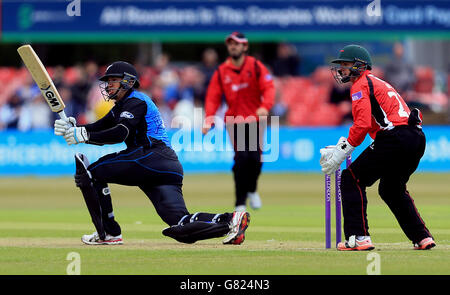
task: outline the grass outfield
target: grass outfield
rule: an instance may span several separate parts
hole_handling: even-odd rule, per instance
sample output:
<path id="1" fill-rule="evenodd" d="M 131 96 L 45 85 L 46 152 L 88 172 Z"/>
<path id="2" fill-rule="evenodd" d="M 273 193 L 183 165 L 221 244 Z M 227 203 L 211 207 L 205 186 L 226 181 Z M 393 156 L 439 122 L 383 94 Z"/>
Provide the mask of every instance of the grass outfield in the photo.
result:
<path id="1" fill-rule="evenodd" d="M 211 274 L 234 275 L 242 274 L 287 275 L 333 275 L 337 274 L 354 275 L 364 275 L 369 265 L 368 252 L 341 252 L 324 249 L 324 225 L 323 174 L 265 174 L 261 175 L 259 191 L 263 199 L 263 208 L 258 211 L 251 210 L 251 223 L 246 235 L 246 241 L 241 246 L 221 245 L 221 239 L 201 241 L 191 245 L 181 244 L 162 235 L 161 230 L 166 226 L 159 218 L 147 197 L 137 189 L 111 185 L 115 214 L 122 227 L 125 244 L 120 246 L 88 246 L 81 243 L 80 236 L 94 230 L 80 193 L 70 178 L 0 178 L 0 274 L 20 275 L 25 274 L 37 275 L 64 274 L 70 261 L 65 260 L 69 252 L 78 252 L 81 258 L 81 274 L 108 274 L 184 275 Z M 389 275 L 450 274 L 450 174 L 417 174 L 412 177 L 408 188 L 422 217 L 437 241 L 437 247 L 429 251 L 413 251 L 412 246 L 400 229 L 392 214 L 378 196 L 376 185 L 368 190 L 368 216 L 371 235 L 376 247 L 375 252 L 380 255 L 381 274 Z M 184 193 L 188 208 L 192 213 L 197 211 L 217 213 L 228 212 L 233 208 L 233 186 L 231 174 L 189 175 L 185 177 Z"/>

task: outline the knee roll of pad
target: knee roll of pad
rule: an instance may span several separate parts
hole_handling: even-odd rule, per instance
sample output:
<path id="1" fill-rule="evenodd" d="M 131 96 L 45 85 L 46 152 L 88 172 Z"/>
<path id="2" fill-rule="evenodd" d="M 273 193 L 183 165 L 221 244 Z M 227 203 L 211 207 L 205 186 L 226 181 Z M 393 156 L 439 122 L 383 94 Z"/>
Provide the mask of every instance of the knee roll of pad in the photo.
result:
<path id="1" fill-rule="evenodd" d="M 89 162 L 85 155 L 78 153 L 75 156 L 75 158 L 76 172 L 74 176 L 75 182 L 77 187 L 82 188 L 80 187 L 92 186 L 92 178 L 91 174 L 87 168 L 89 166 Z"/>
<path id="2" fill-rule="evenodd" d="M 83 187 L 90 186 L 92 185 L 92 181 L 88 174 L 86 173 L 84 174 L 75 174 L 74 177 L 76 186 L 80 188 Z"/>

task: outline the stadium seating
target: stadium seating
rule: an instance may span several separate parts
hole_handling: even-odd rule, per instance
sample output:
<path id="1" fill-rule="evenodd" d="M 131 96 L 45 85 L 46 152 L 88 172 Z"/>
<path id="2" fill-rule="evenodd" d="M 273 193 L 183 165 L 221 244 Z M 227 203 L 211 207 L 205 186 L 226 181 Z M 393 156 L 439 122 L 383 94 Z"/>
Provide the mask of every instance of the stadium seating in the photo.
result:
<path id="1" fill-rule="evenodd" d="M 448 105 L 448 97 L 445 93 L 434 90 L 435 82 L 435 74 L 434 70 L 430 67 L 424 66 L 420 66 L 415 68 L 416 84 L 415 82 L 414 89 L 415 93 L 414 94 L 415 99 L 421 103 L 430 107 L 432 111 L 436 112 L 440 112 L 446 110 Z"/>
<path id="2" fill-rule="evenodd" d="M 329 103 L 330 92 L 335 82 L 328 66 L 315 68 L 315 71 L 308 76 L 288 77 L 274 77 L 277 95 L 277 100 L 283 104 L 287 109 L 286 120 L 287 124 L 293 126 L 334 126 L 340 124 L 342 115 L 340 110 L 336 105 Z M 429 106 L 434 110 L 438 111 L 445 110 L 448 105 L 448 98 L 450 95 L 450 89 L 447 93 L 433 92 L 435 80 L 435 74 L 432 68 L 428 67 L 417 67 L 415 70 L 417 81 L 414 87 L 414 96 L 419 102 Z M 29 74 L 25 68 L 4 67 L 0 67 L 0 106 L 8 100 L 23 83 Z M 141 74 L 141 85 L 143 89 L 149 90 L 158 77 L 157 72 L 151 67 L 140 65 L 139 70 Z M 65 83 L 70 86 L 76 82 L 80 77 L 80 70 L 79 66 L 74 66 L 65 68 L 64 77 Z M 378 77 L 383 78 L 384 74 L 381 68 L 376 67 L 371 71 Z M 53 68 L 49 66 L 48 71 L 52 77 L 53 72 Z M 446 83 L 450 84 L 450 75 L 448 75 Z M 105 70 L 105 66 L 100 66 L 99 71 Z"/>
<path id="3" fill-rule="evenodd" d="M 280 84 L 281 90 L 281 100 L 288 108 L 287 123 L 292 126 L 331 126 L 338 125 L 341 120 L 341 114 L 339 110 L 336 106 L 329 103 L 329 94 L 333 85 L 334 81 L 330 71 L 329 67 L 319 67 L 312 73 L 310 77 L 296 77 L 284 78 Z"/>
<path id="4" fill-rule="evenodd" d="M 434 72 L 432 68 L 420 66 L 415 69 L 416 81 L 415 85 L 414 86 L 414 90 L 419 93 L 431 93 L 433 89 L 434 83 Z"/>

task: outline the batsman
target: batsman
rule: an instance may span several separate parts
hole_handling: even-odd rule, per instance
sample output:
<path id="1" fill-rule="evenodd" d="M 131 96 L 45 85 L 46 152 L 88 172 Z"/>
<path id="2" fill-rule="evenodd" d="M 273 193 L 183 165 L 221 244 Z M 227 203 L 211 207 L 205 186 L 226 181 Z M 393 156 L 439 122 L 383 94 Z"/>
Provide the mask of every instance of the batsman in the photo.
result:
<path id="1" fill-rule="evenodd" d="M 160 113 L 150 97 L 138 91 L 139 85 L 138 73 L 132 64 L 118 60 L 107 67 L 105 75 L 100 78 L 100 88 L 105 100 L 114 100 L 115 105 L 103 118 L 93 123 L 85 125 L 77 125 L 74 117 L 56 120 L 54 126 L 56 135 L 63 136 L 70 146 L 83 143 L 97 145 L 114 144 L 125 142 L 127 148 L 119 152 L 105 155 L 90 165 L 85 155 L 79 153 L 75 155 L 76 170 L 75 175 L 75 184 L 81 191 L 96 230 L 93 234 L 82 235 L 81 241 L 89 245 L 112 245 L 123 244 L 121 228 L 114 215 L 110 191 L 108 184 L 112 183 L 129 186 L 137 186 L 144 192 L 153 204 L 157 213 L 168 226 L 162 233 L 183 243 L 192 243 L 201 240 L 225 236 L 223 244 L 241 244 L 245 238 L 245 232 L 250 221 L 248 212 L 240 212 L 216 214 L 198 212 L 193 214 L 188 212 L 182 195 L 183 168 L 170 144 Z"/>
<path id="2" fill-rule="evenodd" d="M 358 45 L 348 45 L 339 52 L 338 58 L 331 62 L 337 65 L 331 68 L 334 77 L 338 83 L 352 83 L 351 92 L 353 124 L 350 128 L 348 138 L 341 137 L 336 145 L 321 149 L 321 158 L 320 162 L 323 172 L 330 175 L 336 171 L 342 163 L 365 138 L 368 133 L 374 140 L 347 169 L 343 170 L 341 178 L 341 188 L 344 223 L 344 230 L 346 241 L 338 244 L 337 249 L 342 251 L 351 250 L 370 250 L 374 249 L 369 232 L 367 216 L 367 205 L 366 188 L 371 186 L 379 179 L 378 193 L 391 210 L 408 239 L 413 243 L 415 249 L 419 250 L 430 249 L 436 245 L 431 234 L 422 219 L 406 186 L 409 179 L 416 169 L 425 150 L 426 140 L 422 128 L 422 116 L 418 109 L 410 110 L 404 100 L 392 86 L 371 73 L 372 63 L 370 55 L 366 49 Z"/>

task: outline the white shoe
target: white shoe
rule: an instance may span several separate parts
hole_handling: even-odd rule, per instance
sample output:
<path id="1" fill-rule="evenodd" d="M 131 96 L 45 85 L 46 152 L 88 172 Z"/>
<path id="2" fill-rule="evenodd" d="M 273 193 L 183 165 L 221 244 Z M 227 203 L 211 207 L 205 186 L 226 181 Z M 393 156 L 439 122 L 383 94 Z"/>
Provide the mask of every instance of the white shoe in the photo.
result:
<path id="1" fill-rule="evenodd" d="M 101 240 L 97 232 L 92 233 L 94 234 L 88 235 L 83 235 L 81 239 L 82 242 L 89 245 L 116 245 L 123 244 L 123 242 L 122 235 L 114 236 L 107 234 L 106 233 L 105 240 Z"/>
<path id="2" fill-rule="evenodd" d="M 249 224 L 250 220 L 250 214 L 247 212 L 234 212 L 233 215 L 230 225 L 230 231 L 227 235 L 227 237 L 223 240 L 223 244 L 230 244 L 239 245 L 244 242 L 245 238 L 245 231 L 247 228 Z"/>
<path id="3" fill-rule="evenodd" d="M 262 206 L 262 202 L 258 193 L 256 192 L 248 192 L 247 195 L 247 197 L 249 200 L 250 207 L 253 209 L 260 209 Z"/>
<path id="4" fill-rule="evenodd" d="M 240 205 L 235 207 L 235 212 L 245 212 L 246 210 L 246 206 L 244 205 Z"/>

